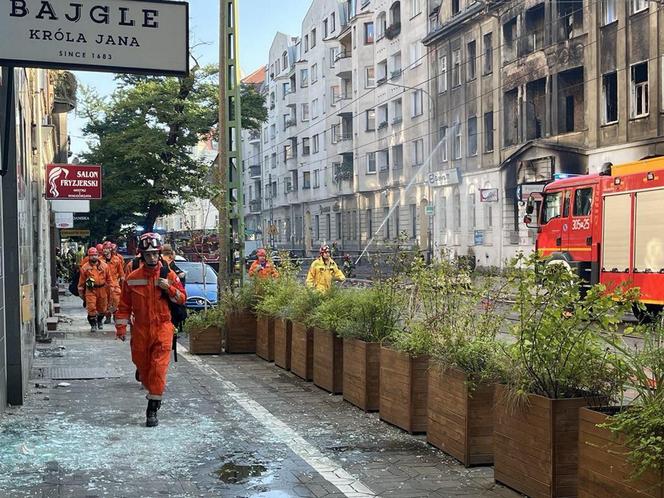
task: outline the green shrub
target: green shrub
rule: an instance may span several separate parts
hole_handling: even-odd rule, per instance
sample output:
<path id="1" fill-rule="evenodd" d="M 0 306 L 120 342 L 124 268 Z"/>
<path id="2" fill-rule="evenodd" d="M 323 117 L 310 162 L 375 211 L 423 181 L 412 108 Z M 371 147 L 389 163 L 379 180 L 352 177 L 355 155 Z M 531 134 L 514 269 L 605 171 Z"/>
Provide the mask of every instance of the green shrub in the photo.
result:
<path id="1" fill-rule="evenodd" d="M 614 434 L 623 436 L 630 453 L 628 459 L 633 469 L 632 478 L 636 479 L 649 470 L 661 476 L 664 469 L 664 314 L 658 317 L 653 323 L 642 325 L 629 332 L 641 335 L 644 343 L 639 349 L 627 347 L 622 341 L 617 341 L 613 345 L 622 355 L 614 365 L 616 369 L 621 371 L 627 380 L 626 387 L 637 393 L 630 406 L 609 418 L 604 427 L 608 427 Z"/>
<path id="2" fill-rule="evenodd" d="M 316 308 L 326 299 L 327 295 L 300 284 L 291 294 L 286 310 L 286 318 L 302 323 L 308 327 L 314 325 L 314 316 Z"/>
<path id="3" fill-rule="evenodd" d="M 272 279 L 265 282 L 262 288 L 261 298 L 257 303 L 255 308 L 256 312 L 262 315 L 283 318 L 290 318 L 290 308 L 293 297 L 303 286 L 292 278 L 281 277 L 276 279 Z"/>
<path id="4" fill-rule="evenodd" d="M 190 313 L 183 325 L 184 331 L 188 334 L 195 330 L 199 330 L 207 328 L 211 326 L 223 327 L 225 318 L 224 317 L 224 311 L 222 307 L 213 307 L 194 313 Z"/>
<path id="5" fill-rule="evenodd" d="M 582 293 L 580 279 L 561 264 L 545 264 L 536 256 L 527 257 L 519 256 L 511 265 L 510 278 L 514 284 L 516 295 L 515 310 L 519 318 L 511 329 L 516 342 L 507 349 L 510 364 L 508 382 L 513 393 L 520 394 L 532 393 L 552 398 L 588 397 L 597 406 L 618 398 L 624 378 L 615 366 L 619 355 L 603 341 L 615 334 L 624 313 L 629 310 L 638 290 L 609 289 L 599 284 Z"/>
<path id="6" fill-rule="evenodd" d="M 378 282 L 371 288 L 348 291 L 346 304 L 349 312 L 341 316 L 338 322 L 336 331 L 341 337 L 354 338 L 368 342 L 383 342 L 393 335 L 398 329 L 403 318 L 405 303 L 403 290 L 399 288 L 390 281 Z"/>
<path id="7" fill-rule="evenodd" d="M 354 320 L 353 314 L 355 310 L 356 302 L 360 295 L 364 291 L 351 289 L 341 289 L 337 287 L 333 287 L 329 292 L 325 294 L 324 298 L 315 309 L 312 316 L 312 324 L 322 329 L 337 332 L 349 322 Z"/>

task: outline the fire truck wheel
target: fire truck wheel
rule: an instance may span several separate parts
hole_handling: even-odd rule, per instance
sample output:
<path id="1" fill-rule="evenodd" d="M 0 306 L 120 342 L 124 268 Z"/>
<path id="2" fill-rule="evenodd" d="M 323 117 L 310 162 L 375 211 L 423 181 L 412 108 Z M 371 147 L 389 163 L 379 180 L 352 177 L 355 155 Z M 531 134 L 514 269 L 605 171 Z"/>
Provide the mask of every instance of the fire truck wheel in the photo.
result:
<path id="1" fill-rule="evenodd" d="M 645 308 L 640 307 L 635 304 L 633 307 L 633 314 L 640 324 L 645 324 L 652 323 L 656 320 L 658 316 L 662 311 L 662 305 L 644 304 Z"/>

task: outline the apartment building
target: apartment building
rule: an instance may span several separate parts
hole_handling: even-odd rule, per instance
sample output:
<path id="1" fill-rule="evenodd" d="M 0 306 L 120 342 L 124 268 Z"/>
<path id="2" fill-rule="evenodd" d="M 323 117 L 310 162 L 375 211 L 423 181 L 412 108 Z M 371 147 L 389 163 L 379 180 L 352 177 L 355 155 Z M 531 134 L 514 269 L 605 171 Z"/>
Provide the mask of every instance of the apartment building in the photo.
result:
<path id="1" fill-rule="evenodd" d="M 429 1 L 429 32 L 423 41 L 427 49 L 432 77 L 428 88 L 437 96 L 434 124 L 442 141 L 436 163 L 434 232 L 439 243 L 462 255 L 472 250 L 479 264 L 498 265 L 519 250 L 532 250 L 535 234 L 523 226 L 523 202 L 530 192 L 539 190 L 557 174 L 598 172 L 606 161 L 615 164 L 662 153 L 661 79 L 662 49 L 658 39 L 660 13 L 656 5 L 646 1 L 584 0 L 509 2 L 490 4 L 453 0 L 449 2 Z"/>
<path id="2" fill-rule="evenodd" d="M 410 1 L 403 10 L 399 1 L 377 0 L 358 3 L 352 1 L 314 0 L 303 20 L 301 34 L 296 37 L 277 32 L 270 49 L 266 90 L 269 115 L 262 132 L 261 153 L 263 239 L 266 244 L 299 250 L 308 254 L 315 251 L 319 244 L 336 242 L 346 251 L 360 251 L 378 229 L 393 205 L 399 203 L 377 237 L 378 247 L 406 232 L 412 244 L 427 245 L 430 217 L 424 214 L 429 189 L 421 172 L 421 179 L 406 189 L 428 154 L 431 132 L 429 117 L 434 103 L 427 90 L 428 68 L 421 40 L 427 33 L 427 18 L 424 2 Z M 256 213 L 257 201 L 245 217 L 249 227 Z M 244 147 L 248 147 L 256 137 L 246 135 Z M 257 190 L 251 192 L 245 187 L 245 198 L 251 198 Z M 248 167 L 258 171 L 258 163 L 247 163 Z M 259 157 L 256 152 L 246 157 Z"/>

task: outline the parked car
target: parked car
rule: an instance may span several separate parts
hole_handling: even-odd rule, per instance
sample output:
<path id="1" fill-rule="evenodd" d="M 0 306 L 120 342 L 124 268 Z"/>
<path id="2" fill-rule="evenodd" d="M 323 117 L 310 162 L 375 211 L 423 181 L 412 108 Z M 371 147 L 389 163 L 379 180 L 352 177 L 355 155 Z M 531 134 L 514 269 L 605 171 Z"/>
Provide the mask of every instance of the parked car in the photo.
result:
<path id="1" fill-rule="evenodd" d="M 185 288 L 187 295 L 186 307 L 191 310 L 201 310 L 206 307 L 216 306 L 218 302 L 218 283 L 217 274 L 211 266 L 205 263 L 195 262 L 178 261 L 177 266 L 186 274 L 185 279 Z"/>
<path id="2" fill-rule="evenodd" d="M 277 268 L 281 265 L 281 253 L 286 251 L 271 251 L 269 258 Z M 257 260 L 257 250 L 253 250 L 245 259 L 245 266 L 247 270 L 250 268 L 253 262 Z M 297 255 L 292 251 L 287 251 L 289 256 L 290 262 L 293 264 L 297 264 L 298 260 Z"/>

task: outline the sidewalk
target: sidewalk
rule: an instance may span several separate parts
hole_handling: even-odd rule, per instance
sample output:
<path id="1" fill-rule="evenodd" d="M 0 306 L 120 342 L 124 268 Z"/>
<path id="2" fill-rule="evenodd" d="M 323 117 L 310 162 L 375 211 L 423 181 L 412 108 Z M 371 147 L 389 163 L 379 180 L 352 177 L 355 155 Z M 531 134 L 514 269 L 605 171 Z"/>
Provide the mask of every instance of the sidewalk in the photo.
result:
<path id="1" fill-rule="evenodd" d="M 128 344 L 115 341 L 111 325 L 102 333 L 90 334 L 79 299 L 63 298 L 63 314 L 73 322 L 58 324 L 63 337 L 37 348 L 30 394 L 24 406 L 7 410 L 0 418 L 0 497 L 93 497 L 97 496 L 126 497 L 345 497 L 382 496 L 389 497 L 518 497 L 516 493 L 494 483 L 492 468 L 465 469 L 450 457 L 426 444 L 423 437 L 413 437 L 378 420 L 377 414 L 368 414 L 253 355 L 195 356 L 182 352 L 178 362 L 171 364 L 167 389 L 157 428 L 145 428 L 145 392 L 134 379 Z"/>

